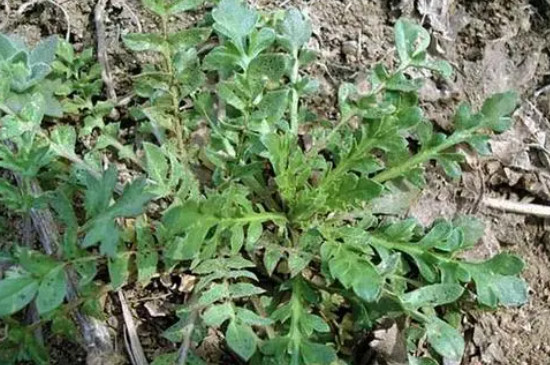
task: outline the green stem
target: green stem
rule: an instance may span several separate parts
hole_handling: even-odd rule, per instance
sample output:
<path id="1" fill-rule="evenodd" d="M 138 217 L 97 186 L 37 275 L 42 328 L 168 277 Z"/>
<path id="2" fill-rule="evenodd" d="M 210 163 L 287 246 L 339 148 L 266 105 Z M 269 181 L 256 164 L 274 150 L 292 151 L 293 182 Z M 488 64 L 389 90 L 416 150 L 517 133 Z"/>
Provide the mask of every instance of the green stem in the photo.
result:
<path id="1" fill-rule="evenodd" d="M 394 302 L 399 303 L 400 306 L 404 313 L 405 313 L 415 320 L 421 323 L 425 323 L 429 321 L 428 317 L 425 315 L 416 310 L 411 310 L 405 306 L 403 304 L 400 297 L 394 293 L 386 289 L 383 289 L 384 295 L 393 299 Z"/>
<path id="2" fill-rule="evenodd" d="M 340 130 L 344 126 L 356 115 L 351 113 L 342 117 L 332 130 L 327 137 L 323 139 L 317 144 L 308 152 L 308 156 L 316 155 L 328 145 L 328 144 Z"/>
<path id="3" fill-rule="evenodd" d="M 142 162 L 133 151 L 125 151 L 125 146 L 121 144 L 118 140 L 114 138 L 110 138 L 111 144 L 118 151 L 127 154 L 126 158 L 128 159 L 142 170 L 145 171 L 145 168 Z"/>
<path id="4" fill-rule="evenodd" d="M 108 293 L 111 289 L 109 285 L 104 285 L 89 296 L 84 298 L 80 297 L 73 300 L 60 307 L 57 311 L 65 314 L 69 314 L 75 310 L 82 304 L 87 300 L 94 298 L 99 298 L 104 295 Z M 46 318 L 42 318 L 38 321 L 26 327 L 31 331 L 52 320 L 48 316 Z"/>
<path id="5" fill-rule="evenodd" d="M 300 329 L 300 319 L 302 314 L 301 291 L 301 287 L 300 278 L 298 277 L 293 280 L 292 285 L 292 294 L 290 302 L 291 310 L 291 321 L 289 333 L 289 336 L 292 348 L 291 357 L 291 364 L 299 364 L 300 356 L 300 349 L 301 339 L 302 335 Z"/>
<path id="6" fill-rule="evenodd" d="M 410 170 L 431 159 L 441 152 L 453 146 L 463 142 L 472 135 L 474 131 L 480 127 L 476 127 L 471 129 L 460 132 L 456 132 L 439 145 L 420 152 L 400 165 L 388 169 L 374 176 L 371 180 L 381 183 L 394 179 L 404 174 Z"/>
<path id="7" fill-rule="evenodd" d="M 172 64 L 172 50 L 169 45 L 163 53 L 167 72 L 170 78 L 169 88 L 174 116 L 174 132 L 176 136 L 177 145 L 179 154 L 182 161 L 187 161 L 187 156 L 185 148 L 183 122 L 180 117 L 179 106 L 178 89 L 175 83 L 174 71 Z M 168 40 L 167 17 L 165 16 L 161 17 L 162 23 L 163 37 L 166 42 Z"/>
<path id="8" fill-rule="evenodd" d="M 143 72 L 139 74 L 130 76 L 132 79 L 136 79 L 144 77 L 159 76 L 171 76 L 171 74 L 167 72 L 161 71 L 152 71 L 148 72 Z M 165 61 L 166 63 L 166 58 Z"/>
<path id="9" fill-rule="evenodd" d="M 168 23 L 168 19 L 167 15 L 163 15 L 162 17 L 161 15 L 161 21 L 163 36 L 165 40 L 168 38 L 168 29 L 167 27 Z"/>
<path id="10" fill-rule="evenodd" d="M 103 256 L 92 255 L 90 256 L 81 257 L 69 260 L 64 262 L 64 265 L 72 265 L 76 263 L 79 263 L 93 261 L 99 261 L 105 259 L 105 257 Z"/>
<path id="11" fill-rule="evenodd" d="M 369 138 L 365 138 L 357 147 L 354 152 L 349 155 L 332 170 L 328 174 L 319 187 L 319 189 L 328 189 L 333 182 L 349 171 L 353 162 L 370 152 L 370 150 L 374 147 L 376 140 Z"/>
<path id="12" fill-rule="evenodd" d="M 372 137 L 367 137 L 356 147 L 355 151 L 350 154 L 333 169 L 328 174 L 319 187 L 319 189 L 328 189 L 332 183 L 348 171 L 355 160 L 362 158 L 365 154 L 369 153 L 376 143 L 376 139 Z M 311 154 L 316 154 L 329 143 L 332 138 L 338 133 L 340 129 L 348 123 L 356 114 L 355 113 L 351 113 L 342 117 L 342 118 L 327 137 L 317 147 L 313 148 Z M 383 81 L 374 89 L 368 95 L 375 95 L 381 92 L 385 89 L 387 81 Z M 406 63 L 400 66 L 388 79 L 406 70 L 410 65 Z"/>
<path id="13" fill-rule="evenodd" d="M 342 115 L 340 120 L 334 127 L 327 137 L 323 139 L 314 147 L 308 153 L 308 155 L 313 155 L 317 154 L 320 150 L 324 149 L 332 139 L 340 130 L 343 126 L 347 125 L 350 120 L 357 114 L 355 113 L 351 113 L 344 115 Z M 386 88 L 387 82 L 389 80 L 398 74 L 405 71 L 411 64 L 405 63 L 398 67 L 392 75 L 388 77 L 388 79 L 383 81 L 374 89 L 369 92 L 366 96 L 372 96 L 377 94 L 381 92 Z"/>
<path id="14" fill-rule="evenodd" d="M 415 244 L 407 243 L 393 242 L 379 236 L 372 235 L 370 238 L 372 244 L 381 246 L 387 249 L 400 251 L 406 253 L 410 255 L 419 256 L 425 255 L 427 254 L 433 257 L 439 261 L 447 263 L 451 263 L 455 261 L 450 258 L 431 252 L 414 245 Z"/>
<path id="15" fill-rule="evenodd" d="M 64 148 L 60 147 L 48 137 L 45 133 L 41 132 L 40 134 L 42 138 L 43 138 L 49 143 L 50 147 L 57 155 L 66 159 L 74 163 L 74 164 L 87 171 L 93 176 L 98 179 L 102 178 L 101 172 L 86 162 L 77 155 L 75 153 L 71 153 L 67 152 Z"/>
<path id="16" fill-rule="evenodd" d="M 257 213 L 238 218 L 230 218 L 222 219 L 220 223 L 224 224 L 225 223 L 233 223 L 233 224 L 237 223 L 262 222 L 268 221 L 281 222 L 288 222 L 288 219 L 283 214 L 275 213 L 271 213 L 265 212 L 263 213 Z"/>
<path id="17" fill-rule="evenodd" d="M 292 55 L 293 57 L 293 66 L 292 71 L 290 76 L 290 80 L 292 84 L 291 96 L 290 117 L 290 127 L 292 135 L 297 136 L 298 134 L 298 114 L 299 100 L 298 93 L 295 87 L 299 77 L 299 69 L 298 50 L 294 50 Z"/>
<path id="18" fill-rule="evenodd" d="M 236 154 L 236 159 L 238 163 L 240 162 L 244 155 L 245 149 L 246 151 L 245 140 L 247 135 L 248 129 L 248 113 L 243 113 L 243 125 L 242 129 L 240 133 L 238 133 L 238 142 Z"/>
<path id="19" fill-rule="evenodd" d="M 178 149 L 180 156 L 183 161 L 187 161 L 187 154 L 185 149 L 184 136 L 183 125 L 182 121 L 180 117 L 179 108 L 179 102 L 174 90 L 177 87 L 171 87 L 170 93 L 172 98 L 172 104 L 173 110 L 175 117 L 175 121 L 174 125 L 177 143 Z"/>

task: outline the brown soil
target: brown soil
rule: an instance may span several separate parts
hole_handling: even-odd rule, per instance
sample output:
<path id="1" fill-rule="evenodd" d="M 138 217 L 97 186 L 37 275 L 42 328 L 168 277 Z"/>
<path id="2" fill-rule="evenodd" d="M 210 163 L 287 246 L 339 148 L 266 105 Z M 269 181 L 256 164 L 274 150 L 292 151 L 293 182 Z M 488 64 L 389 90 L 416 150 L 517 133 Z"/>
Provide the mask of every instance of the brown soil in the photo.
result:
<path id="1" fill-rule="evenodd" d="M 413 0 L 314 0 L 306 1 L 252 0 L 259 7 L 295 6 L 307 11 L 313 20 L 314 36 L 310 46 L 320 51 L 320 60 L 311 68 L 321 83 L 321 95 L 311 103 L 321 116 L 330 117 L 336 113 L 334 95 L 339 83 L 359 78 L 376 62 L 392 63 L 392 26 L 397 17 L 405 15 L 424 20 L 436 40 L 432 52 L 450 61 L 456 69 L 456 78 L 450 83 L 435 78 L 424 87 L 421 96 L 429 116 L 443 129 L 449 129 L 451 114 L 459 101 L 466 100 L 477 106 L 487 94 L 513 88 L 521 92 L 524 102 L 517 114 L 514 129 L 498 137 L 492 145 L 495 155 L 482 161 L 472 156 L 461 181 L 448 181 L 434 170 L 429 189 L 424 192 L 410 212 L 424 223 L 429 223 L 437 216 L 452 216 L 459 213 L 475 213 L 485 221 L 488 228 L 486 238 L 470 255 L 474 257 L 484 257 L 502 250 L 512 251 L 524 257 L 527 263 L 524 275 L 531 288 L 531 301 L 522 308 L 470 313 L 463 322 L 468 344 L 463 364 L 493 364 L 542 365 L 550 363 L 550 233 L 543 219 L 494 211 L 476 203 L 484 196 L 547 203 L 550 198 L 549 130 L 550 92 L 536 92 L 550 82 L 550 6 L 547 0 L 502 0 L 486 1 L 464 0 L 431 1 Z M 150 15 L 143 11 L 138 0 L 111 0 L 107 5 L 107 40 L 119 95 L 125 94 L 128 83 L 127 74 L 136 68 L 136 58 L 125 51 L 120 42 L 121 34 L 137 30 L 137 18 L 145 31 L 156 26 Z M 182 298 L 181 292 L 163 287 L 155 287 L 139 292 L 128 291 L 126 295 L 139 317 L 139 334 L 148 356 L 175 349 L 158 335 L 176 320 L 171 314 L 163 315 L 164 308 L 156 308 L 161 314 L 150 309 L 164 301 L 150 298 L 168 294 L 168 314 Z M 63 12 L 48 2 L 39 2 L 20 15 L 15 14 L 22 1 L 12 0 L 10 17 L 6 30 L 35 41 L 41 37 L 54 33 L 65 35 L 67 27 Z M 93 21 L 94 0 L 65 0 L 59 2 L 68 13 L 71 26 L 70 39 L 81 48 L 95 44 Z M 83 363 L 85 356 L 77 347 L 52 340 L 53 360 L 56 364 Z M 108 321 L 117 335 L 119 348 L 123 348 L 118 300 L 113 296 L 108 303 L 113 317 Z M 450 7 L 445 18 L 422 10 L 422 3 L 449 3 Z M 181 28 L 195 22 L 195 18 L 177 18 L 171 26 Z M 0 14 L 0 23 L 6 18 L 4 9 Z"/>

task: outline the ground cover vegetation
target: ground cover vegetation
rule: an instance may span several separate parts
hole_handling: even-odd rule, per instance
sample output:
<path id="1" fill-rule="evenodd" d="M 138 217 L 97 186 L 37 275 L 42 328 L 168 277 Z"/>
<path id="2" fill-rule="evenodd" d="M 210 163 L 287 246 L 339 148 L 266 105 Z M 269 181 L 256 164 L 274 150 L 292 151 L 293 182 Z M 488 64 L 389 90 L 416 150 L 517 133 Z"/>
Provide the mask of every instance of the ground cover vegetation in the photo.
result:
<path id="1" fill-rule="evenodd" d="M 33 335 L 38 325 L 50 326 L 52 332 L 74 339 L 79 330 L 73 312 L 103 318 L 102 297 L 127 285 L 145 287 L 161 273 L 186 272 L 199 279 L 177 313 L 179 320 L 163 334 L 182 346 L 182 351 L 160 355 L 154 363 L 204 364 L 191 345 L 201 342 L 210 327 L 223 332 L 227 350 L 249 364 L 320 364 L 353 363 L 352 345 L 360 342 L 382 319 L 393 318 L 404 322 L 410 364 L 428 365 L 461 358 L 465 347 L 460 328 L 462 313 L 474 307 L 520 306 L 527 300 L 526 283 L 518 276 L 524 267 L 521 258 L 503 252 L 485 261 L 467 261 L 460 257 L 483 236 L 483 224 L 470 216 L 437 220 L 429 227 L 421 227 L 415 220 L 400 215 L 393 198 L 402 188 L 425 186 L 425 166 L 436 163 L 450 178 L 459 178 L 464 155 L 454 148 L 459 144 L 486 156 L 490 135 L 509 129 L 518 99 L 513 91 L 491 96 L 478 111 L 462 103 L 454 117 L 452 134 L 441 133 L 424 116 L 416 94 L 426 77 L 452 78 L 452 66 L 428 55 L 430 33 L 409 19 L 398 19 L 394 28 L 397 65 L 372 64 L 367 81 L 357 85 L 343 83 L 338 92 L 339 120 L 321 121 L 307 107 L 308 96 L 315 93 L 319 84 L 305 71 L 317 55 L 307 47 L 312 31 L 309 19 L 297 9 L 264 13 L 235 0 L 221 0 L 195 27 L 173 33 L 167 29 L 172 16 L 201 7 L 203 0 L 144 0 L 143 4 L 158 18 L 159 32 L 126 34 L 123 41 L 127 49 L 152 56 L 135 76 L 128 118 L 134 125 L 123 137 L 121 124 L 108 117 L 117 105 L 103 96 L 102 70 L 90 49 L 77 53 L 71 44 L 52 35 L 32 48 L 13 36 L 0 35 L 0 168 L 0 205 L 23 219 L 50 209 L 61 234 L 55 245 L 41 249 L 17 241 L 0 259 L 6 270 L 0 282 L 0 316 L 6 327 L 6 338 L 1 342 L 0 359 L 7 364 L 25 360 L 48 364 L 48 350 Z M 122 164 L 130 168 L 132 177 L 122 180 L 118 173 Z M 40 316 L 29 324 L 23 312 L 32 309 Z"/>

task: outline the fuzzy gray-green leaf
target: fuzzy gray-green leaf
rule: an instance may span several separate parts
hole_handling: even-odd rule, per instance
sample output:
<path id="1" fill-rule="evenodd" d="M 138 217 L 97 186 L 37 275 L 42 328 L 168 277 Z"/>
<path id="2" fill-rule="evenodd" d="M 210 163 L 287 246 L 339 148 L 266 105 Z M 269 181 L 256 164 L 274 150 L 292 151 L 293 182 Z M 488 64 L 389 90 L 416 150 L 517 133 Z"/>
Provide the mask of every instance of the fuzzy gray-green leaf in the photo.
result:
<path id="1" fill-rule="evenodd" d="M 234 312 L 233 305 L 227 301 L 226 303 L 215 305 L 211 305 L 202 315 L 204 322 L 209 326 L 215 327 L 219 327 L 224 322 L 234 316 Z"/>
<path id="2" fill-rule="evenodd" d="M 0 35 L 0 60 L 5 60 L 11 57 L 16 51 L 17 53 L 17 49 L 16 47 L 12 41 L 7 35 L 1 34 Z"/>
<path id="3" fill-rule="evenodd" d="M 120 289 L 126 282 L 129 276 L 129 263 L 130 255 L 127 253 L 123 252 L 108 261 L 108 269 L 111 282 L 110 283 L 114 291 L 115 290 Z"/>
<path id="4" fill-rule="evenodd" d="M 429 343 L 433 348 L 436 351 L 442 356 L 453 360 L 460 361 L 464 351 L 464 340 L 458 331 L 447 323 L 436 317 L 432 317 L 426 325 L 426 333 Z"/>
<path id="5" fill-rule="evenodd" d="M 263 119 L 270 123 L 275 123 L 281 120 L 287 108 L 288 100 L 289 90 L 285 88 L 286 89 L 277 90 L 268 92 L 263 96 L 261 102 L 257 105 L 257 109 L 253 115 L 254 118 Z"/>
<path id="6" fill-rule="evenodd" d="M 230 233 L 231 231 L 230 245 L 231 249 L 231 253 L 234 254 L 238 253 L 242 247 L 244 243 L 244 227 L 241 225 L 237 224 L 232 227 L 231 228 Z"/>
<path id="7" fill-rule="evenodd" d="M 169 38 L 169 43 L 178 50 L 185 50 L 198 45 L 206 41 L 209 37 L 211 33 L 211 28 L 193 28 L 180 31 L 172 34 Z"/>
<path id="8" fill-rule="evenodd" d="M 265 292 L 265 290 L 254 285 L 249 283 L 238 283 L 229 285 L 229 294 L 234 300 L 239 298 L 252 296 L 261 294 Z"/>
<path id="9" fill-rule="evenodd" d="M 336 354 L 335 350 L 331 347 L 326 345 L 305 341 L 301 345 L 302 358 L 305 364 L 310 365 L 329 365 L 333 363 L 336 359 Z"/>
<path id="10" fill-rule="evenodd" d="M 250 64 L 248 70 L 249 76 L 258 79 L 267 78 L 273 81 L 279 81 L 283 76 L 287 70 L 288 66 L 288 56 L 280 53 L 265 53 L 267 54 L 262 54 L 254 59 Z"/>
<path id="11" fill-rule="evenodd" d="M 229 324 L 225 334 L 228 346 L 243 359 L 247 361 L 252 357 L 256 350 L 257 342 L 256 336 L 252 330 L 250 326 L 242 324 L 237 323 L 234 321 Z"/>
<path id="12" fill-rule="evenodd" d="M 136 229 L 137 249 L 136 262 L 138 273 L 138 280 L 140 284 L 146 286 L 157 271 L 158 258 L 158 252 L 156 251 L 154 239 L 151 231 L 146 220 L 142 216 L 136 220 Z"/>
<path id="13" fill-rule="evenodd" d="M 311 21 L 304 16 L 299 10 L 292 8 L 286 12 L 285 16 L 282 21 L 278 25 L 279 42 L 288 52 L 296 52 L 310 40 L 312 33 L 312 28 Z"/>
<path id="14" fill-rule="evenodd" d="M 238 0 L 222 0 L 216 8 L 212 12 L 212 16 L 215 22 L 214 29 L 231 39 L 237 43 L 242 42 L 242 38 L 249 35 L 259 18 L 259 17 L 256 11 L 252 10 L 242 2 Z"/>
<path id="15" fill-rule="evenodd" d="M 259 30 L 255 30 L 251 33 L 250 37 L 250 41 L 248 47 L 248 56 L 253 59 L 263 51 L 272 45 L 275 40 L 275 33 L 273 29 L 269 28 L 262 28 Z"/>
<path id="16" fill-rule="evenodd" d="M 204 0 L 175 0 L 168 6 L 167 13 L 171 15 L 174 15 L 183 12 L 196 9 L 198 7 L 203 3 L 204 3 Z"/>
<path id="17" fill-rule="evenodd" d="M 57 49 L 58 41 L 57 36 L 50 36 L 40 41 L 35 48 L 31 51 L 29 59 L 29 64 L 33 65 L 41 63 L 46 65 L 50 65 L 54 61 Z"/>
<path id="18" fill-rule="evenodd" d="M 158 52 L 164 52 L 166 45 L 164 39 L 160 35 L 153 33 L 131 33 L 123 36 L 123 41 L 126 46 L 131 50 L 137 52 L 147 51 Z"/>
<path id="19" fill-rule="evenodd" d="M 408 19 L 401 18 L 396 23 L 394 28 L 396 49 L 402 63 L 409 63 L 412 59 L 417 57 L 426 51 L 430 43 L 430 34 L 422 26 Z"/>
<path id="20" fill-rule="evenodd" d="M 74 153 L 76 142 L 76 133 L 73 127 L 68 125 L 57 125 L 51 134 L 51 139 L 56 145 L 56 153 L 63 153 L 65 156 L 70 155 L 68 156 L 74 155 Z"/>
<path id="21" fill-rule="evenodd" d="M 481 112 L 485 118 L 484 122 L 492 129 L 496 132 L 503 132 L 511 126 L 512 121 L 509 117 L 517 107 L 518 97 L 516 93 L 512 91 L 496 94 L 492 96 L 484 102 Z"/>
<path id="22" fill-rule="evenodd" d="M 401 296 L 401 299 L 405 305 L 409 306 L 416 309 L 425 306 L 437 306 L 454 302 L 461 296 L 464 291 L 464 288 L 457 284 L 434 284 L 432 285 L 428 285 L 406 293 Z"/>
<path id="23" fill-rule="evenodd" d="M 236 316 L 242 323 L 250 325 L 263 326 L 271 325 L 273 322 L 271 319 L 262 317 L 252 311 L 245 308 L 237 307 L 236 310 Z"/>
<path id="24" fill-rule="evenodd" d="M 142 0 L 145 7 L 149 10 L 158 15 L 162 17 L 167 15 L 166 2 L 165 0 Z"/>

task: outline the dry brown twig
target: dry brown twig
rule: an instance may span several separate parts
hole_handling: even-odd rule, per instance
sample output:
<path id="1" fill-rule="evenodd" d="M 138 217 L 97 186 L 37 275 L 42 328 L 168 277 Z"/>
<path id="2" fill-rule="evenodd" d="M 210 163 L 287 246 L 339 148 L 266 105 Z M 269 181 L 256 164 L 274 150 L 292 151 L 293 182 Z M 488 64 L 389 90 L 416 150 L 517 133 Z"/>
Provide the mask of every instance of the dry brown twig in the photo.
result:
<path id="1" fill-rule="evenodd" d="M 16 14 L 19 18 L 28 9 L 38 4 L 46 2 L 56 7 L 61 10 L 64 16 L 67 25 L 67 29 L 65 37 L 66 41 L 69 41 L 71 32 L 71 26 L 70 17 L 66 9 L 60 4 L 53 0 L 30 0 L 30 1 L 23 3 L 17 10 Z"/>
<path id="2" fill-rule="evenodd" d="M 351 7 L 353 4 L 353 0 L 348 0 L 348 1 L 344 10 L 344 12 L 348 12 Z"/>
<path id="3" fill-rule="evenodd" d="M 141 344 L 138 336 L 134 319 L 129 308 L 128 303 L 126 299 L 122 290 L 118 290 L 118 295 L 121 305 L 123 317 L 125 324 L 126 330 L 124 334 L 124 338 L 127 349 L 128 354 L 130 358 L 132 365 L 148 365 L 148 362 L 146 358 Z"/>
<path id="4" fill-rule="evenodd" d="M 108 98 L 112 101 L 116 102 L 117 98 L 110 66 L 108 59 L 106 39 L 106 35 L 104 19 L 107 0 L 98 0 L 94 9 L 94 22 L 96 30 L 97 52 L 97 58 L 102 70 L 102 79 L 106 88 Z"/>
<path id="5" fill-rule="evenodd" d="M 9 22 L 9 17 L 11 13 L 11 8 L 9 2 L 9 0 L 4 0 L 3 3 L 4 10 L 5 14 L 4 19 L 0 24 L 0 30 L 4 29 L 8 24 Z"/>
<path id="6" fill-rule="evenodd" d="M 81 332 L 88 355 L 88 362 L 91 363 L 96 359 L 104 359 L 106 360 L 114 358 L 114 352 L 109 333 L 105 324 L 94 318 L 85 316 L 77 310 L 74 313 L 74 317 L 80 328 Z M 58 250 L 60 239 L 57 226 L 52 213 L 49 209 L 43 209 L 31 208 L 30 215 L 32 225 L 44 250 L 47 255 L 54 256 Z M 67 299 L 71 302 L 78 300 L 77 284 L 78 280 L 76 273 L 72 267 L 66 267 L 65 271 L 68 279 L 67 292 Z M 30 193 L 35 196 L 42 195 L 42 190 L 39 184 L 36 180 L 31 180 L 30 185 Z M 20 187 L 26 186 L 20 176 L 15 175 L 17 183 Z M 14 148 L 8 143 L 9 147 Z"/>
<path id="7" fill-rule="evenodd" d="M 142 33 L 143 32 L 143 28 L 140 20 L 136 13 L 133 10 L 131 6 L 129 6 L 125 0 L 120 0 L 120 2 L 122 5 L 130 15 L 136 26 L 138 33 Z"/>
<path id="8" fill-rule="evenodd" d="M 468 214 L 474 214 L 478 212 L 479 208 L 482 203 L 485 196 L 485 180 L 482 172 L 479 166 L 479 162 L 477 159 L 474 166 L 477 172 L 476 175 L 478 180 L 479 188 L 478 190 L 475 185 L 473 190 L 477 190 L 475 198 L 471 205 L 468 209 Z"/>
<path id="9" fill-rule="evenodd" d="M 188 320 L 184 328 L 182 344 L 178 352 L 178 355 L 175 364 L 178 365 L 184 365 L 186 364 L 191 344 L 191 340 L 195 325 L 196 319 L 197 321 L 199 309 L 195 307 L 191 312 L 189 316 Z"/>
<path id="10" fill-rule="evenodd" d="M 33 230 L 31 217 L 27 215 L 24 219 L 23 224 L 21 235 L 24 246 L 30 249 L 32 246 L 32 237 L 33 239 L 32 230 Z M 27 323 L 31 325 L 36 323 L 40 321 L 40 316 L 37 309 L 36 303 L 34 300 L 27 309 L 26 315 L 26 319 Z M 38 343 L 42 344 L 44 343 L 44 339 L 42 331 L 42 326 L 38 325 L 34 330 L 34 336 Z"/>
<path id="11" fill-rule="evenodd" d="M 547 93 L 549 90 L 550 92 L 550 84 L 547 85 L 542 87 L 535 91 L 534 96 L 536 98 L 537 98 L 541 95 Z"/>
<path id="12" fill-rule="evenodd" d="M 89 355 L 98 356 L 107 358 L 113 354 L 113 349 L 107 327 L 96 319 L 82 315 L 79 311 L 75 311 L 75 318 L 81 329 L 82 335 Z M 31 211 L 31 217 L 33 225 L 39 236 L 39 239 L 45 251 L 48 255 L 54 255 L 57 250 L 59 240 L 59 236 L 53 215 L 48 209 L 37 209 L 33 208 Z M 67 268 L 68 285 L 67 294 L 69 301 L 73 301 L 78 298 L 77 289 L 77 281 L 76 274 L 72 268 Z M 41 189 L 36 181 L 31 181 L 31 191 L 33 195 L 37 195 L 41 194 Z"/>
<path id="13" fill-rule="evenodd" d="M 526 203 L 511 201 L 503 199 L 489 198 L 484 198 L 482 201 L 485 206 L 498 210 L 520 214 L 531 215 L 544 218 L 550 218 L 550 206 L 545 206 L 543 205 Z"/>
<path id="14" fill-rule="evenodd" d="M 362 52 L 362 48 L 363 38 L 362 40 L 363 34 L 363 30 L 362 28 L 358 30 L 357 50 L 356 54 L 357 62 L 361 62 Z"/>

